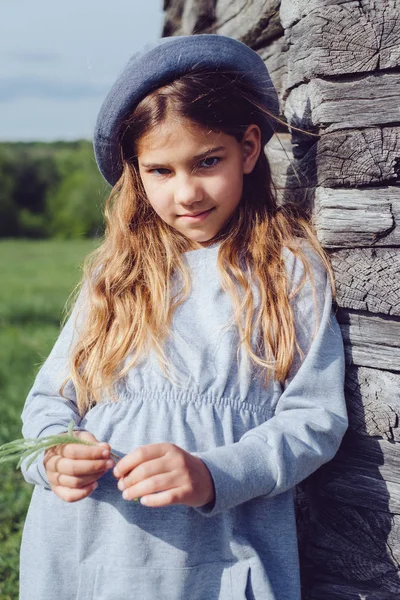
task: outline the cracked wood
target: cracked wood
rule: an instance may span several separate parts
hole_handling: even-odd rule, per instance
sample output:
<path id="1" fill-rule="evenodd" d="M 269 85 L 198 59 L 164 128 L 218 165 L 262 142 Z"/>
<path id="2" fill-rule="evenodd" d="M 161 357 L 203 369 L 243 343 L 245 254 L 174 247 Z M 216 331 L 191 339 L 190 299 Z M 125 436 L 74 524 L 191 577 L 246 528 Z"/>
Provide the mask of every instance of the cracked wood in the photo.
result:
<path id="1" fill-rule="evenodd" d="M 378 73 L 356 78 L 351 81 L 338 79 L 334 81 L 314 79 L 309 83 L 301 85 L 292 90 L 286 100 L 285 109 L 285 114 L 289 123 L 312 131 L 319 127 L 325 128 L 327 132 L 339 129 L 370 127 L 374 125 L 396 124 L 400 123 L 399 103 L 400 91 L 400 74 L 395 72 L 391 73 Z"/>
<path id="2" fill-rule="evenodd" d="M 398 188 L 389 187 L 387 188 L 342 189 L 317 188 L 315 195 L 315 222 L 319 239 L 326 248 L 368 246 L 383 246 L 400 245 L 400 229 L 398 225 L 400 221 L 400 197 Z"/>
<path id="3" fill-rule="evenodd" d="M 301 557 L 302 573 L 308 596 L 316 587 L 329 593 L 324 599 L 354 597 L 330 595 L 332 590 L 329 586 L 324 587 L 328 581 L 342 592 L 351 590 L 354 594 L 364 589 L 372 593 L 375 588 L 391 593 L 400 592 L 400 582 L 397 574 L 400 564 L 400 455 L 397 444 L 359 435 L 349 430 L 346 434 L 339 450 L 333 460 L 323 466 L 298 487 L 298 527 Z"/>
<path id="4" fill-rule="evenodd" d="M 400 407 L 400 375 L 372 368 L 351 366 L 346 369 L 345 391 L 347 403 L 350 429 L 358 434 L 370 436 L 378 436 L 390 441 L 400 442 L 400 429 L 399 425 Z"/>
<path id="5" fill-rule="evenodd" d="M 259 49 L 258 52 L 264 61 L 266 65 L 272 81 L 276 89 L 277 89 L 282 111 L 283 101 L 283 95 L 286 87 L 287 69 L 287 44 L 283 35 L 277 39 L 273 41 L 266 47 Z"/>
<path id="6" fill-rule="evenodd" d="M 186 0 L 185 3 L 181 21 L 181 35 L 189 35 L 200 32 L 207 33 L 214 31 L 215 19 L 215 8 L 216 0 Z"/>
<path id="7" fill-rule="evenodd" d="M 294 150 L 298 159 L 288 172 L 287 179 L 287 186 L 292 188 L 303 187 L 311 187 L 317 183 L 323 187 L 356 187 L 374 184 L 392 184 L 400 182 L 400 127 L 384 127 L 382 128 L 368 128 L 360 130 L 347 130 L 324 134 L 310 147 L 311 137 L 294 133 L 293 140 L 295 145 Z"/>
<path id="8" fill-rule="evenodd" d="M 328 468 L 325 464 L 315 476 L 316 492 L 319 497 L 331 498 L 334 491 L 336 501 L 347 505 L 366 508 L 400 515 L 400 458 L 399 445 L 382 439 L 364 436 L 348 431 L 338 452 Z"/>
<path id="9" fill-rule="evenodd" d="M 183 11 L 184 10 L 185 0 L 164 0 L 164 22 L 162 34 L 165 37 L 176 35 L 180 33 L 181 23 Z"/>
<path id="10" fill-rule="evenodd" d="M 289 88 L 316 77 L 368 72 L 396 67 L 400 61 L 400 13 L 398 8 L 383 7 L 380 2 L 380 10 L 376 10 L 378 3 L 363 3 L 353 2 L 317 7 L 286 32 L 289 49 L 289 75 L 287 84 Z"/>
<path id="11" fill-rule="evenodd" d="M 239 39 L 251 47 L 256 49 L 261 47 L 269 41 L 282 35 L 283 31 L 279 16 L 280 0 L 237 0 L 233 3 L 232 0 L 217 0 L 216 7 L 216 19 L 215 28 L 219 34 L 230 36 Z"/>
<path id="12" fill-rule="evenodd" d="M 356 248 L 337 251 L 330 254 L 335 274 L 336 288 L 337 293 L 336 300 L 341 307 L 355 309 L 377 313 L 400 316 L 400 248 Z"/>
<path id="13" fill-rule="evenodd" d="M 350 12 L 354 10 L 360 11 L 363 15 L 371 21 L 377 29 L 377 34 L 381 33 L 382 24 L 388 21 L 387 16 L 384 20 L 381 15 L 389 12 L 395 12 L 398 7 L 397 0 L 281 0 L 280 15 L 282 25 L 286 30 L 302 19 L 314 11 L 326 10 L 330 7 L 345 8 Z M 382 38 L 390 35 L 390 29 L 381 34 Z"/>
<path id="14" fill-rule="evenodd" d="M 287 170 L 293 159 L 292 149 L 290 137 L 290 134 L 280 133 L 276 133 L 266 145 L 265 150 L 269 163 L 271 167 L 271 171 L 279 202 L 282 202 L 286 188 Z"/>
<path id="15" fill-rule="evenodd" d="M 312 515 L 307 524 L 308 528 L 302 537 L 299 532 L 302 566 L 308 577 L 307 593 L 301 596 L 306 600 L 350 600 L 364 598 L 370 598 L 374 600 L 395 600 L 399 597 L 400 585 L 398 574 L 399 564 L 398 549 L 400 534 L 400 517 L 372 506 L 368 508 L 347 505 L 343 503 L 333 503 L 329 497 L 319 497 L 320 505 L 316 516 Z M 361 490 L 355 489 L 356 498 Z M 381 536 L 375 535 L 378 530 L 382 532 Z"/>
<path id="16" fill-rule="evenodd" d="M 400 371 L 400 319 L 373 315 L 369 313 L 360 313 L 346 309 L 339 309 L 338 318 L 343 337 L 347 364 L 357 365 L 393 371 Z"/>

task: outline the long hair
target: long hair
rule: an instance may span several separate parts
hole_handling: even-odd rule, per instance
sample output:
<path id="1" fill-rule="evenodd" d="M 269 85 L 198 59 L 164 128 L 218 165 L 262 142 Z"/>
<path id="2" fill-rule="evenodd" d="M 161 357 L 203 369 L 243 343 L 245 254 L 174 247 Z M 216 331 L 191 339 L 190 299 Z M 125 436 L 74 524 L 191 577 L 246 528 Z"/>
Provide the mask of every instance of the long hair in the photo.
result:
<path id="1" fill-rule="evenodd" d="M 85 263 L 83 279 L 87 288 L 83 310 L 85 314 L 71 361 L 71 378 L 76 390 L 79 410 L 82 414 L 105 397 L 116 398 L 113 392 L 114 384 L 150 352 L 154 351 L 167 376 L 169 371 L 168 358 L 164 353 L 164 343 L 168 336 L 174 311 L 190 294 L 190 274 L 181 254 L 194 248 L 193 242 L 164 222 L 148 202 L 139 174 L 137 158 L 137 142 L 170 114 L 187 119 L 204 128 L 234 136 L 240 142 L 249 124 L 260 124 L 261 107 L 243 79 L 228 73 L 194 72 L 186 75 L 148 94 L 125 122 L 121 135 L 122 176 L 112 190 L 105 209 L 106 227 L 104 241 Z M 296 294 L 309 276 L 312 281 L 311 266 L 301 240 L 306 240 L 321 258 L 333 280 L 328 260 L 308 221 L 295 207 L 288 204 L 279 207 L 268 161 L 262 149 L 253 171 L 244 177 L 242 197 L 234 213 L 217 237 L 220 242 L 218 261 L 223 288 L 230 297 L 241 342 L 240 347 L 262 371 L 266 384 L 272 375 L 281 382 L 286 379 L 296 352 L 302 352 L 297 343 L 287 275 L 282 252 L 286 247 L 304 263 L 304 276 Z M 172 280 L 182 282 L 177 292 Z M 254 285 L 258 291 L 257 302 L 254 296 Z M 255 330 L 258 342 L 254 344 Z"/>

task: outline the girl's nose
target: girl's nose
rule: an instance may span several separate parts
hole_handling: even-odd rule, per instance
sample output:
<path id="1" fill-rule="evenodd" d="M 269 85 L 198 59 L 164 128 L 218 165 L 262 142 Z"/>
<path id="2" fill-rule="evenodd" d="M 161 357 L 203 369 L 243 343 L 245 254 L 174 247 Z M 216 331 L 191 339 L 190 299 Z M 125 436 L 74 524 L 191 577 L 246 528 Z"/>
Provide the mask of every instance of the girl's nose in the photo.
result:
<path id="1" fill-rule="evenodd" d="M 176 183 L 175 196 L 175 200 L 176 204 L 183 205 L 190 205 L 194 203 L 200 202 L 203 198 L 204 194 L 202 189 L 198 182 L 192 177 L 184 176 L 177 179 Z"/>

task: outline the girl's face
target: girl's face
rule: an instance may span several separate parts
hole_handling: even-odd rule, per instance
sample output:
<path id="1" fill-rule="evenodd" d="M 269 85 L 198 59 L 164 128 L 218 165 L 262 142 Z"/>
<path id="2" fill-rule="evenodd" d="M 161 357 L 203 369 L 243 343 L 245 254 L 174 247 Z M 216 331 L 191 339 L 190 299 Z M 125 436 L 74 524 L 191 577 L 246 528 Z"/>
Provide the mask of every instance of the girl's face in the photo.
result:
<path id="1" fill-rule="evenodd" d="M 231 216 L 240 202 L 243 186 L 243 176 L 253 170 L 261 148 L 260 142 L 261 136 L 259 128 L 250 124 L 240 143 L 233 136 L 204 129 L 188 120 L 170 116 L 161 124 L 138 141 L 137 148 L 139 170 L 148 200 L 157 214 L 167 223 L 193 241 L 203 244 L 213 239 Z"/>

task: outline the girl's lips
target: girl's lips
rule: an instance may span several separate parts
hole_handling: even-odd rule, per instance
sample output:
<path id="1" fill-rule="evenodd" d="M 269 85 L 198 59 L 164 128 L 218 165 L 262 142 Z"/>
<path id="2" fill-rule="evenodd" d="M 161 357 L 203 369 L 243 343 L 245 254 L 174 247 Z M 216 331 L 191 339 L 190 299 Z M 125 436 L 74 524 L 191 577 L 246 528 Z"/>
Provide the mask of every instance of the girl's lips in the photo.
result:
<path id="1" fill-rule="evenodd" d="M 188 219 L 191 221 L 201 221 L 205 219 L 213 209 L 213 208 L 207 210 L 200 213 L 194 214 L 195 215 L 187 214 L 179 215 L 181 219 L 182 218 Z"/>

